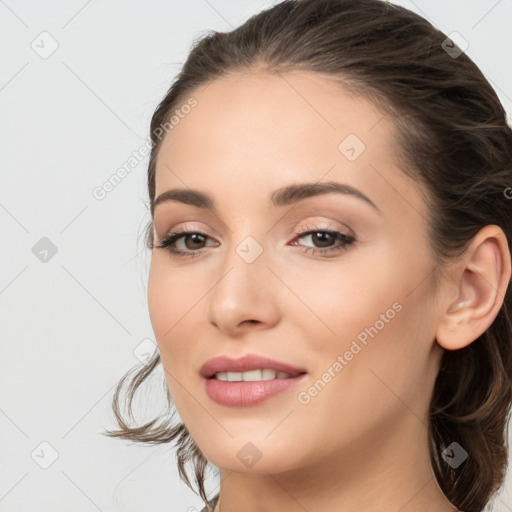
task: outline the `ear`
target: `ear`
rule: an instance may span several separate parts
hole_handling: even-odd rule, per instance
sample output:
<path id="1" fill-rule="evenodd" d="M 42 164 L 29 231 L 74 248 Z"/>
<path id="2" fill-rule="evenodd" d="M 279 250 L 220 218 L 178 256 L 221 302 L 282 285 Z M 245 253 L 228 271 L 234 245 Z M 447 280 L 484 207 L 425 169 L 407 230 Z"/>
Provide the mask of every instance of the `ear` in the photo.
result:
<path id="1" fill-rule="evenodd" d="M 470 344 L 485 332 L 494 321 L 503 303 L 505 294 L 511 278 L 511 257 L 506 237 L 502 229 L 495 225 L 488 225 L 480 230 L 456 264 L 448 271 L 455 285 L 450 294 L 445 293 L 445 300 L 440 300 L 443 305 L 442 315 L 436 329 L 436 340 L 444 349 L 453 350 L 462 348 Z"/>

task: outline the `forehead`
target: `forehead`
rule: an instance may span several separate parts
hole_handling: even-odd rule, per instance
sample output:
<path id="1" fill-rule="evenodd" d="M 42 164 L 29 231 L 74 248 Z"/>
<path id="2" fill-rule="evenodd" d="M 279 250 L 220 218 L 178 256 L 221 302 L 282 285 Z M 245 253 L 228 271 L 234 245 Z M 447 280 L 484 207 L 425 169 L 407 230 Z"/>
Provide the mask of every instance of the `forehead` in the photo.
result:
<path id="1" fill-rule="evenodd" d="M 392 126 L 383 110 L 378 109 L 374 104 L 352 93 L 327 77 L 311 72 L 294 71 L 280 74 L 248 72 L 223 76 L 204 86 L 195 89 L 190 95 L 194 97 L 197 103 L 188 114 L 180 116 L 179 124 L 174 125 L 163 145 L 177 157 L 184 153 L 193 158 L 196 149 L 207 150 L 219 156 L 229 148 L 233 155 L 248 154 L 258 157 L 265 148 L 264 154 L 271 154 L 273 149 L 286 151 L 289 158 L 313 147 L 338 155 L 338 143 L 350 134 L 355 134 L 364 143 L 389 147 L 392 139 Z"/>
<path id="2" fill-rule="evenodd" d="M 396 194 L 414 195 L 414 186 L 396 165 L 396 144 L 392 120 L 385 111 L 359 95 L 355 95 L 329 77 L 310 72 L 294 71 L 280 74 L 249 72 L 224 76 L 194 90 L 182 103 L 193 97 L 196 102 L 164 138 L 156 164 L 156 196 L 169 188 L 184 187 L 201 188 L 218 195 L 244 191 L 253 198 L 258 190 L 267 196 L 274 189 L 293 182 L 327 179 L 349 183 L 354 186 L 364 188 L 379 199 L 384 208 L 396 202 Z"/>

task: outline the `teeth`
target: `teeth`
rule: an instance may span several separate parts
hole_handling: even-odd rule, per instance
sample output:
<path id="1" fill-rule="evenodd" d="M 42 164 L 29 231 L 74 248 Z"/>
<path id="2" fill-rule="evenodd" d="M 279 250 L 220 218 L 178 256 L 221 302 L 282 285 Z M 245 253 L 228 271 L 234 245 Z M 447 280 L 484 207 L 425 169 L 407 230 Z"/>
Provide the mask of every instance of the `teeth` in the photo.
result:
<path id="1" fill-rule="evenodd" d="M 266 369 L 260 370 L 260 369 L 243 372 L 218 372 L 213 377 L 219 380 L 232 382 L 243 381 L 261 381 L 272 380 L 276 378 L 289 378 L 294 376 L 285 372 L 277 372 L 271 369 Z"/>

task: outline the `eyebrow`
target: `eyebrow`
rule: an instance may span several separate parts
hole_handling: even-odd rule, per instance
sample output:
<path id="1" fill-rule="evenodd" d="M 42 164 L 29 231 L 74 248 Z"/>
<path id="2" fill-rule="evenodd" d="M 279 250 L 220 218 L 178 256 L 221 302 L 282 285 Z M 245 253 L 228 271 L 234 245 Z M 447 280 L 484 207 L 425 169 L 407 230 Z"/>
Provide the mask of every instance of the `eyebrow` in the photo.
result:
<path id="1" fill-rule="evenodd" d="M 380 210 L 370 198 L 357 189 L 347 184 L 330 181 L 320 183 L 316 182 L 295 184 L 276 189 L 271 195 L 269 200 L 270 206 L 277 207 L 287 206 L 311 197 L 332 193 L 337 193 L 352 196 L 361 200 L 372 206 L 376 211 L 382 214 Z M 159 195 L 153 204 L 151 211 L 152 215 L 157 205 L 169 201 L 174 201 L 214 211 L 216 210 L 215 201 L 211 196 L 198 190 L 190 189 L 170 189 Z"/>

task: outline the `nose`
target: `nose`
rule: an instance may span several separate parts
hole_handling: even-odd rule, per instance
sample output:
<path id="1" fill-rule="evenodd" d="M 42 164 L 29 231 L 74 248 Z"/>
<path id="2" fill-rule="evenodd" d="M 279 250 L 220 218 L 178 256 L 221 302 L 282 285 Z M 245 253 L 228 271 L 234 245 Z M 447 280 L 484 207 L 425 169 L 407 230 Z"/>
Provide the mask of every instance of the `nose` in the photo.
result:
<path id="1" fill-rule="evenodd" d="M 249 262 L 245 261 L 234 249 L 226 260 L 222 273 L 211 291 L 207 296 L 208 304 L 207 308 L 208 322 L 225 335 L 234 337 L 242 335 L 250 330 L 271 328 L 278 323 L 281 315 L 278 294 L 280 289 L 279 282 L 267 266 L 264 251 L 255 261 Z"/>

